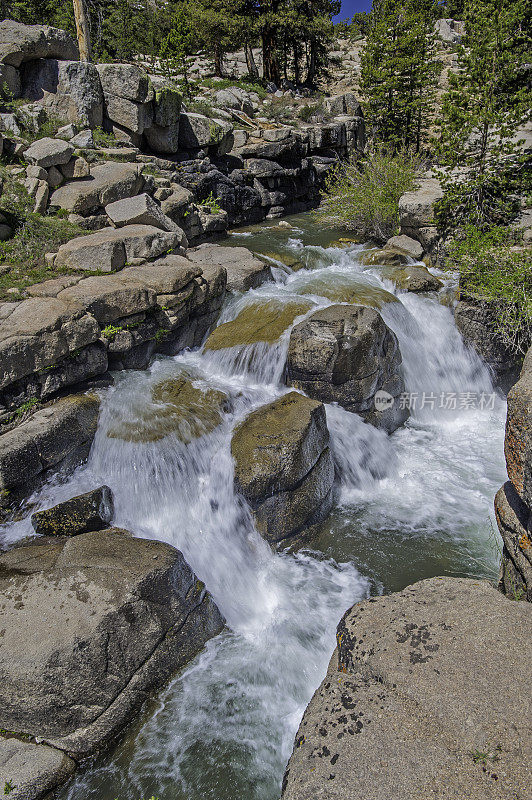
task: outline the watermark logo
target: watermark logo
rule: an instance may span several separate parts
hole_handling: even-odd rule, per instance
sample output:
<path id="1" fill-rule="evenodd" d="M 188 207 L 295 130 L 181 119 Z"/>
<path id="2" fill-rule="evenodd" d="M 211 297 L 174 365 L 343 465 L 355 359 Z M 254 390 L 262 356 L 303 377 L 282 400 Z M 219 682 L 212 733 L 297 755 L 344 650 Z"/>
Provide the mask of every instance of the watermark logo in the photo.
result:
<path id="1" fill-rule="evenodd" d="M 387 392 L 383 390 L 379 390 L 375 393 L 374 402 L 376 410 L 381 412 L 386 410 L 392 407 L 395 403 L 395 399 L 392 395 Z"/>
<path id="2" fill-rule="evenodd" d="M 496 393 L 476 392 L 442 392 L 438 393 L 430 392 L 402 392 L 397 399 L 384 390 L 380 390 L 375 393 L 374 402 L 377 411 L 383 411 L 392 407 L 396 401 L 401 409 L 416 410 L 430 409 L 459 410 L 493 410 L 495 405 Z"/>

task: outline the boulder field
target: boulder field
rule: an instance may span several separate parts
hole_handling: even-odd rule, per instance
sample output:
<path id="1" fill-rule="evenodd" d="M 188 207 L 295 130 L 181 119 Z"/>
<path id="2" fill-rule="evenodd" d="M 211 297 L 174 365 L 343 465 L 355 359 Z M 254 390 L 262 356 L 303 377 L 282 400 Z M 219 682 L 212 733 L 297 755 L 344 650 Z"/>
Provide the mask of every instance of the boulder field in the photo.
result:
<path id="1" fill-rule="evenodd" d="M 218 235 L 230 225 L 250 223 L 315 206 L 325 177 L 338 158 L 363 151 L 365 140 L 364 118 L 359 102 L 349 93 L 329 98 L 329 121 L 313 125 L 295 120 L 292 125 L 271 124 L 264 118 L 254 119 L 258 96 L 237 87 L 216 91 L 208 100 L 215 105 L 209 117 L 187 109 L 178 91 L 161 75 L 150 74 L 140 64 L 94 64 L 78 61 L 76 44 L 66 31 L 4 20 L 0 24 L 0 81 L 19 102 L 13 112 L 0 113 L 0 131 L 6 132 L 5 147 L 14 160 L 28 163 L 25 180 L 37 212 L 44 213 L 48 207 L 69 211 L 70 219 L 91 230 L 108 225 L 110 220 L 154 216 L 180 225 L 191 242 Z M 36 133 L 49 117 L 64 122 L 54 138 L 46 137 L 29 145 L 21 134 Z M 144 193 L 142 185 L 155 204 L 144 210 L 137 195 Z M 135 197 L 132 207 L 107 208 L 115 202 Z M 126 176 L 144 164 L 147 171 L 143 179 L 138 175 Z M 111 143 L 97 144 L 102 129 Z M 121 181 L 112 177 L 124 172 Z"/>

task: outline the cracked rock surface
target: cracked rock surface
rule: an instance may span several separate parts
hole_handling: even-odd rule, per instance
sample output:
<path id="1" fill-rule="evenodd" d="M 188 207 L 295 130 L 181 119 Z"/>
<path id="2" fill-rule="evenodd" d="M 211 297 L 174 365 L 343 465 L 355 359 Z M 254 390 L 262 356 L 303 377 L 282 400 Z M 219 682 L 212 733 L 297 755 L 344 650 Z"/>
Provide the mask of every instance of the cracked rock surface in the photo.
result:
<path id="1" fill-rule="evenodd" d="M 525 800 L 530 797 L 530 756 L 532 747 L 529 679 L 532 667 L 529 643 L 532 633 L 532 610 L 530 604 L 511 602 L 485 581 L 453 578 L 430 578 L 408 587 L 401 592 L 360 602 L 347 611 L 337 629 L 338 646 L 330 662 L 328 673 L 308 706 L 296 736 L 294 748 L 284 778 L 282 800 L 391 800 L 426 800 L 435 796 L 444 800 Z"/>

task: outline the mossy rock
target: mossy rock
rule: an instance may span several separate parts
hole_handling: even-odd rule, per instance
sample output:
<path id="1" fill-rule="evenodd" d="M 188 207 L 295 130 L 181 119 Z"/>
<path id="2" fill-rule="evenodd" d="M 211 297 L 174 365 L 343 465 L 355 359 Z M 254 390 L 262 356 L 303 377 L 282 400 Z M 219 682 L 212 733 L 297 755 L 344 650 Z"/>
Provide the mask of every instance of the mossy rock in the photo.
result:
<path id="1" fill-rule="evenodd" d="M 347 276 L 334 275 L 334 280 L 329 277 L 312 277 L 299 291 L 303 294 L 324 297 L 336 303 L 354 303 L 368 307 L 379 309 L 388 302 L 398 302 L 397 298 L 391 293 L 380 287 L 371 285 Z"/>
<path id="2" fill-rule="evenodd" d="M 157 441 L 171 434 L 175 434 L 185 445 L 212 431 L 221 423 L 224 411 L 228 409 L 229 403 L 227 395 L 221 391 L 212 389 L 203 389 L 194 384 L 191 376 L 183 375 L 174 379 L 168 379 L 154 386 L 151 393 L 152 404 L 144 408 L 137 419 L 122 420 L 108 432 L 108 437 L 127 441 L 147 443 Z"/>
<path id="3" fill-rule="evenodd" d="M 378 250 L 372 250 L 362 253 L 360 259 L 361 263 L 367 266 L 387 266 L 396 267 L 406 265 L 408 264 L 409 258 L 403 253 L 397 250 L 389 249 L 382 249 Z"/>
<path id="4" fill-rule="evenodd" d="M 351 236 L 353 237 L 340 237 L 331 242 L 328 247 L 339 249 L 343 249 L 351 246 L 355 244 L 361 244 L 365 240 L 359 237 Z"/>
<path id="5" fill-rule="evenodd" d="M 426 267 L 419 266 L 408 266 L 400 268 L 387 266 L 382 268 L 382 276 L 391 281 L 397 286 L 405 291 L 414 292 L 422 292 L 437 291 L 443 287 L 443 282 L 429 272 Z"/>
<path id="6" fill-rule="evenodd" d="M 273 252 L 266 252 L 262 253 L 254 253 L 258 258 L 271 265 L 271 260 L 280 262 L 293 271 L 296 272 L 306 267 L 305 263 L 290 254 Z"/>
<path id="7" fill-rule="evenodd" d="M 256 302 L 245 306 L 235 319 L 219 326 L 209 336 L 205 344 L 205 350 L 218 350 L 264 342 L 272 344 L 278 340 L 286 329 L 293 323 L 294 319 L 310 310 L 315 303 L 305 300 L 284 302 L 274 299 L 263 302 Z"/>

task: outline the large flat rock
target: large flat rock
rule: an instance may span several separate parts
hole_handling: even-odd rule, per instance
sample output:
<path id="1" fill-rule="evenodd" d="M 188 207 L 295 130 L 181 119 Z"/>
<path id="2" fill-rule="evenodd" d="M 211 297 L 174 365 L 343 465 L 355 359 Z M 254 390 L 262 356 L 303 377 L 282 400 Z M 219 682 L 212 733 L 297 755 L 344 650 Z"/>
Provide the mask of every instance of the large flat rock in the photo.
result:
<path id="1" fill-rule="evenodd" d="M 2 364 L 2 374 L 0 378 L 0 389 L 38 370 L 47 368 L 74 351 L 96 341 L 99 337 L 99 329 L 95 319 L 84 311 L 81 305 L 48 297 L 32 297 L 16 305 L 6 319 L 0 322 L 0 357 Z"/>
<path id="2" fill-rule="evenodd" d="M 95 233 L 73 239 L 60 246 L 55 261 L 56 266 L 79 270 L 106 272 L 112 272 L 122 269 L 126 264 L 134 259 L 151 260 L 180 247 L 184 239 L 184 233 L 177 225 L 173 225 L 173 230 L 169 231 L 146 224 L 129 224 L 119 228 L 104 228 Z"/>
<path id="3" fill-rule="evenodd" d="M 142 189 L 144 182 L 139 165 L 135 163 L 106 162 L 90 168 L 92 173 L 89 178 L 68 183 L 56 190 L 50 198 L 50 205 L 59 207 L 78 214 L 85 215 L 98 211 L 110 203 L 139 194 Z"/>
<path id="4" fill-rule="evenodd" d="M 63 30 L 47 26 L 35 25 L 28 25 L 5 18 L 0 24 L 0 61 L 18 68 L 24 62 L 41 58 L 74 60 L 78 58 L 78 51 L 77 46 L 72 37 Z"/>
<path id="5" fill-rule="evenodd" d="M 139 539 L 120 529 L 111 529 L 77 535 L 62 541 L 17 548 L 0 556 L 0 605 L 3 635 L 0 650 L 0 727 L 29 734 L 78 756 L 87 755 L 128 724 L 150 692 L 158 688 L 201 649 L 206 641 L 221 630 L 224 623 L 219 611 L 178 550 L 164 543 Z"/>
<path id="6" fill-rule="evenodd" d="M 224 247 L 212 244 L 204 244 L 187 252 L 187 256 L 192 262 L 201 266 L 223 266 L 227 272 L 227 290 L 244 292 L 252 288 L 256 288 L 272 278 L 271 266 L 258 259 L 253 253 L 246 248 L 236 247 Z"/>
<path id="7" fill-rule="evenodd" d="M 96 318 L 101 325 L 105 326 L 120 318 L 144 312 L 156 305 L 156 293 L 140 282 L 134 277 L 130 278 L 127 269 L 116 274 L 107 276 L 97 276 L 85 279 L 76 284 L 61 291 L 58 296 L 59 300 L 80 305 Z"/>
<path id="8" fill-rule="evenodd" d="M 57 749 L 44 745 L 27 742 L 12 738 L 0 738 L 0 785 L 5 795 L 9 795 L 10 800 L 39 800 L 68 779 L 74 772 L 76 766 L 74 761 Z M 14 787 L 11 791 L 5 791 L 8 786 Z"/>
<path id="9" fill-rule="evenodd" d="M 283 783 L 283 800 L 391 800 L 409 800 L 436 797 L 446 800 L 525 800 L 530 797 L 532 745 L 530 695 L 532 612 L 531 604 L 511 602 L 484 581 L 450 578 L 435 578 L 412 585 L 399 593 L 368 600 L 353 606 L 342 619 L 337 632 L 338 650 L 333 654 L 327 675 L 308 706 L 299 729 Z"/>

